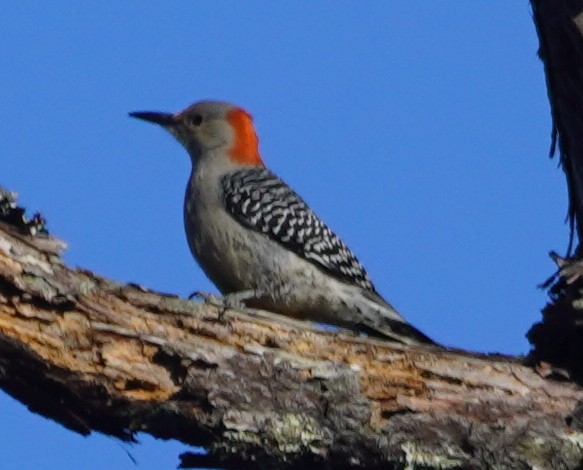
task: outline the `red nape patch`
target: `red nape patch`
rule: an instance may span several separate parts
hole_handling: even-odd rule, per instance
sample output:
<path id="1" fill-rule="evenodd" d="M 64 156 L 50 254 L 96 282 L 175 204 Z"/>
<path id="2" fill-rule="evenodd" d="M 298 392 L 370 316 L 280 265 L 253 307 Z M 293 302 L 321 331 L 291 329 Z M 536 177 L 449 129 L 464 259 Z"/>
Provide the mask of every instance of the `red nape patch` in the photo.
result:
<path id="1" fill-rule="evenodd" d="M 239 164 L 257 165 L 263 165 L 258 148 L 258 139 L 253 124 L 251 115 L 241 108 L 235 108 L 227 113 L 226 119 L 233 127 L 235 134 L 235 139 L 234 144 L 228 152 L 231 157 Z"/>

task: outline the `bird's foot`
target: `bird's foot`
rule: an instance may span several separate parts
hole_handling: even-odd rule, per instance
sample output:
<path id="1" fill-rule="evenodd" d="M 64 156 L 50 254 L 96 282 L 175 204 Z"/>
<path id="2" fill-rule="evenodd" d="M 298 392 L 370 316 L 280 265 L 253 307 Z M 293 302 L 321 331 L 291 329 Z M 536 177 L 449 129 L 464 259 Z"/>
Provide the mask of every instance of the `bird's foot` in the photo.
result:
<path id="1" fill-rule="evenodd" d="M 260 299 L 263 295 L 260 291 L 253 289 L 249 290 L 239 291 L 226 294 L 223 298 L 226 302 L 234 308 L 243 308 L 246 306 L 245 302 L 251 300 Z"/>
<path id="2" fill-rule="evenodd" d="M 188 300 L 192 300 L 196 298 L 200 299 L 206 304 L 215 306 L 219 306 L 223 304 L 223 297 L 215 294 L 199 291 L 194 291 L 188 296 Z"/>
<path id="3" fill-rule="evenodd" d="M 219 319 L 223 316 L 228 309 L 244 309 L 246 306 L 244 301 L 255 299 L 261 296 L 256 290 L 246 290 L 244 291 L 235 292 L 220 296 L 200 291 L 196 291 L 189 295 L 187 299 L 191 300 L 197 298 L 201 299 L 205 304 L 219 308 Z"/>

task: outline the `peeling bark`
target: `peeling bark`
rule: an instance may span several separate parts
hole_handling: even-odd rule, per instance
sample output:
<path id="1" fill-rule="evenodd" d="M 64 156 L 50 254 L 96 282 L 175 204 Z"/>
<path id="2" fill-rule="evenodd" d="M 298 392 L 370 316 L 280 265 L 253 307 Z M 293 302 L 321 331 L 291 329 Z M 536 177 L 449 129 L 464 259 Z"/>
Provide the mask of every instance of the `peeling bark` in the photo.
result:
<path id="1" fill-rule="evenodd" d="M 544 66 L 548 94 L 553 120 L 551 152 L 552 157 L 558 147 L 561 165 L 566 176 L 569 199 L 569 216 L 572 230 L 576 232 L 579 242 L 583 239 L 583 95 L 581 91 L 583 87 L 583 0 L 531 0 L 534 21 L 539 39 L 539 54 Z M 580 254 L 581 246 L 575 251 Z"/>
<path id="2" fill-rule="evenodd" d="M 542 287 L 550 287 L 551 302 L 544 308 L 542 321 L 531 328 L 528 337 L 534 348 L 530 355 L 532 362 L 548 362 L 555 371 L 581 383 L 583 379 L 583 284 L 583 249 L 581 243 L 583 235 L 583 92 L 583 4 L 582 0 L 531 0 L 534 21 L 540 42 L 539 54 L 544 66 L 548 95 L 553 119 L 551 157 L 558 148 L 562 168 L 566 176 L 569 204 L 569 216 L 571 227 L 571 239 L 566 253 L 570 255 L 573 237 L 577 235 L 577 247 L 573 258 L 563 258 L 554 253 L 550 253 L 559 268 L 556 275 L 550 278 Z"/>
<path id="3" fill-rule="evenodd" d="M 326 468 L 351 466 L 373 468 L 515 468 L 577 468 L 583 459 L 582 414 L 579 407 L 583 390 L 573 384 L 544 379 L 516 358 L 473 354 L 438 348 L 407 347 L 347 333 L 331 333 L 263 311 L 223 309 L 214 305 L 187 301 L 136 286 L 119 284 L 84 270 L 67 268 L 58 255 L 64 244 L 48 236 L 32 236 L 0 222 L 0 387 L 36 411 L 83 435 L 97 431 L 128 440 L 138 431 L 207 448 L 208 456 L 183 455 L 183 465 L 218 465 L 229 467 L 293 468 L 317 463 Z"/>

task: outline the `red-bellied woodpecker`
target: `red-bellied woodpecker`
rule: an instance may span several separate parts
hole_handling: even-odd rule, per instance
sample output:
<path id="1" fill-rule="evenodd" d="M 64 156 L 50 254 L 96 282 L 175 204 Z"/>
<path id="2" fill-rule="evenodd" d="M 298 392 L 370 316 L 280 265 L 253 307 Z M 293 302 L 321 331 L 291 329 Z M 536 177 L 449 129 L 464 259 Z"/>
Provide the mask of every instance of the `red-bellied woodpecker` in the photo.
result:
<path id="1" fill-rule="evenodd" d="M 298 318 L 333 324 L 406 343 L 433 343 L 430 339 L 403 319 L 396 310 L 379 295 L 364 268 L 347 246 L 327 227 L 292 189 L 264 166 L 258 150 L 258 141 L 250 114 L 241 108 L 224 102 L 201 101 L 176 114 L 153 112 L 133 112 L 130 116 L 158 124 L 167 130 L 187 149 L 192 161 L 192 170 L 186 191 L 184 209 L 185 230 L 192 253 L 209 278 L 227 298 L 244 300 L 246 305 Z"/>

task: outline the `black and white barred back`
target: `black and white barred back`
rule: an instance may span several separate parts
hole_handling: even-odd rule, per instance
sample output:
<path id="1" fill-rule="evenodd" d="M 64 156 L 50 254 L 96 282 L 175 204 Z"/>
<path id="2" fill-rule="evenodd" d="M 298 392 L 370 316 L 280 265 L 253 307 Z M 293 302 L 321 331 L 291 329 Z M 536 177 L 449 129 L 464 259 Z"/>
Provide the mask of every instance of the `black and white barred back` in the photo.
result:
<path id="1" fill-rule="evenodd" d="M 227 174 L 221 180 L 226 209 L 236 220 L 248 227 L 265 234 L 291 251 L 342 281 L 359 286 L 375 294 L 376 290 L 364 268 L 352 252 L 316 215 L 301 198 L 291 188 L 275 175 L 264 167 L 250 167 Z"/>

